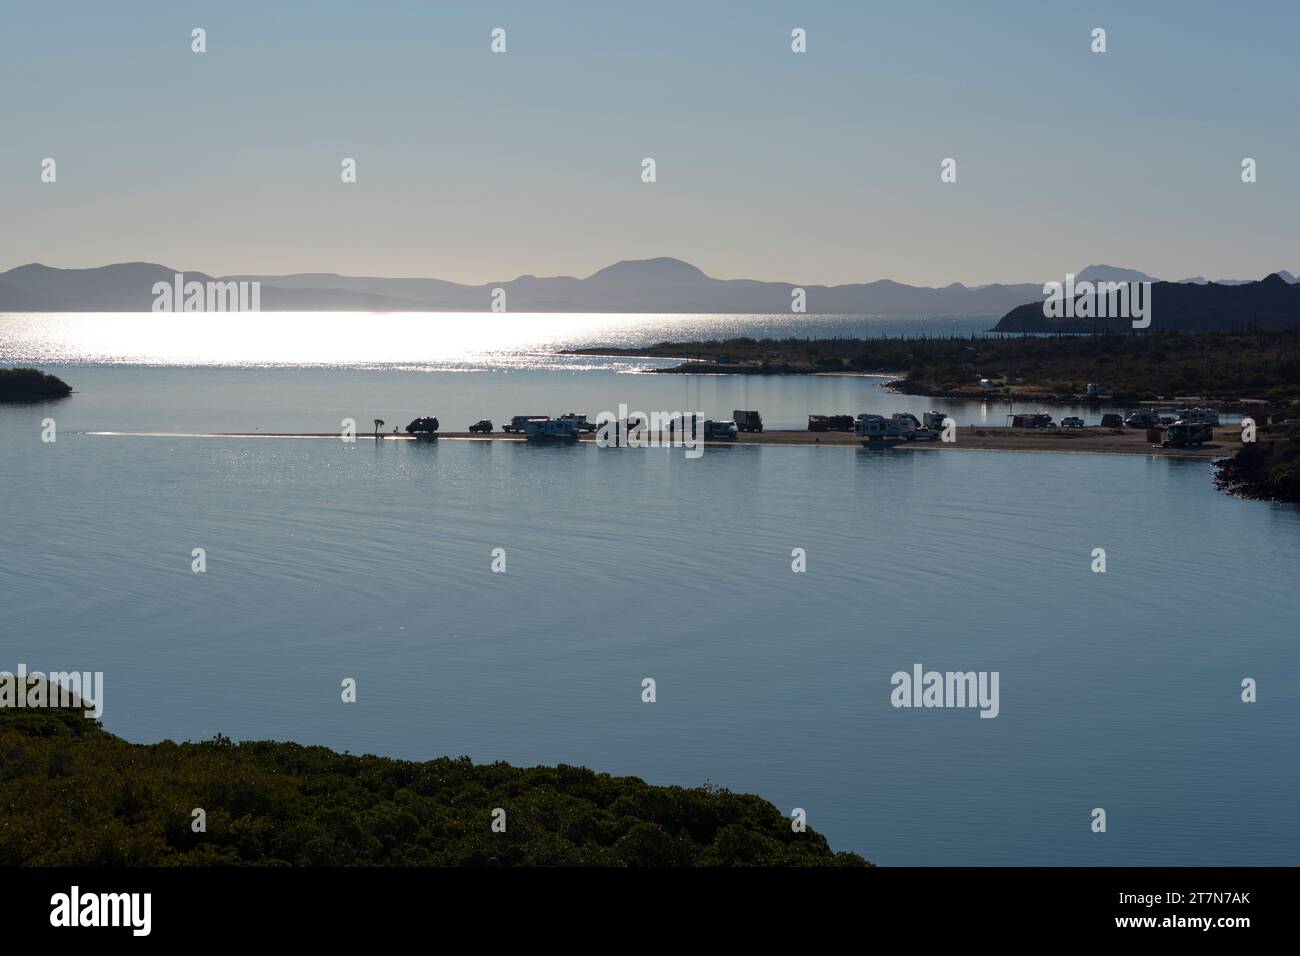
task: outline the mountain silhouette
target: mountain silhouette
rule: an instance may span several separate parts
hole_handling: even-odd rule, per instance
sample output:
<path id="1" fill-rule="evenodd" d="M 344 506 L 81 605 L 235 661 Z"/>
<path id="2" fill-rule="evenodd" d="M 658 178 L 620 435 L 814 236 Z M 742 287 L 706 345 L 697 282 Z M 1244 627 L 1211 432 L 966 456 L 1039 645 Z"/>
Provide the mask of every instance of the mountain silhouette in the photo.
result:
<path id="1" fill-rule="evenodd" d="M 1300 285 L 1290 283 L 1276 272 L 1261 280 L 1237 284 L 1156 282 L 1151 286 L 1148 313 L 1151 330 L 1223 330 L 1248 327 L 1275 329 L 1300 327 Z M 1016 307 L 1003 316 L 992 330 L 998 332 L 1127 332 L 1132 330 L 1132 318 L 1049 318 L 1044 313 L 1044 295 L 1035 301 Z"/>
<path id="2" fill-rule="evenodd" d="M 957 282 L 940 287 L 915 286 L 886 279 L 832 286 L 746 279 L 717 279 L 681 259 L 662 257 L 615 262 L 586 277 L 523 275 L 513 279 L 473 285 L 432 278 L 393 278 L 314 273 L 279 275 L 242 274 L 216 277 L 201 272 L 183 271 L 186 281 L 260 281 L 262 311 L 488 311 L 498 288 L 505 290 L 507 310 L 549 312 L 790 313 L 794 289 L 803 288 L 807 312 L 816 314 L 1000 315 L 1042 299 L 1042 282 L 968 286 Z M 178 269 L 158 263 L 130 262 L 83 269 L 61 269 L 33 262 L 0 274 L 0 311 L 151 311 L 156 282 L 171 284 Z M 1076 275 L 1096 281 L 1145 281 L 1140 271 L 1093 264 Z"/>

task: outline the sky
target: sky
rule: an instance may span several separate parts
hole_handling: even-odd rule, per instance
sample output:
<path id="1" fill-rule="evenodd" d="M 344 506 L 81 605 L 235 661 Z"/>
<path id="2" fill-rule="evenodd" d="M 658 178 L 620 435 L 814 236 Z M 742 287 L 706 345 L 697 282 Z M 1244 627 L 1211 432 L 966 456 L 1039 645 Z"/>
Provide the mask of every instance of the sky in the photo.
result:
<path id="1" fill-rule="evenodd" d="M 1098 262 L 1140 269 L 1161 278 L 1253 278 L 1281 268 L 1300 273 L 1300 2 L 1002 0 L 746 3 L 711 0 L 632 2 L 249 2 L 0 0 L 0 270 L 34 261 L 69 268 L 142 260 L 213 274 L 323 272 L 495 282 L 525 274 L 585 276 L 619 259 L 678 256 L 714 276 L 828 284 L 890 278 L 919 285 L 1044 281 Z M 1241 182 L 1242 158 L 1256 159 L 1257 182 Z M 193 28 L 206 29 L 207 53 L 191 52 Z M 806 30 L 807 53 L 791 52 L 792 29 Z M 956 182 L 940 182 L 940 162 L 956 159 Z M 341 182 L 343 158 L 356 159 L 357 182 Z M 491 30 L 506 30 L 506 53 L 491 52 Z M 57 182 L 41 182 L 41 161 L 55 159 Z M 1090 51 L 1096 27 L 1106 29 L 1106 53 Z M 642 182 L 643 158 L 655 159 L 657 182 Z"/>

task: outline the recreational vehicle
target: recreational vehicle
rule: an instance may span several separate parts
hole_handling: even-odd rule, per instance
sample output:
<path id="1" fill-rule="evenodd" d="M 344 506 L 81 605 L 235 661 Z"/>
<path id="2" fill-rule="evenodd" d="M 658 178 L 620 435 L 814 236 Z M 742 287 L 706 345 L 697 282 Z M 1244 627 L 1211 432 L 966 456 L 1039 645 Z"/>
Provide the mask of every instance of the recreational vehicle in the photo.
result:
<path id="1" fill-rule="evenodd" d="M 1155 412 L 1148 410 L 1133 410 L 1124 420 L 1125 426 L 1136 429 L 1141 428 L 1147 428 L 1159 426 L 1160 422 L 1159 416 Z"/>
<path id="2" fill-rule="evenodd" d="M 1217 409 L 1204 407 L 1182 409 L 1178 413 L 1178 420 L 1190 424 L 1204 424 L 1214 426 L 1220 425 L 1220 417 Z"/>

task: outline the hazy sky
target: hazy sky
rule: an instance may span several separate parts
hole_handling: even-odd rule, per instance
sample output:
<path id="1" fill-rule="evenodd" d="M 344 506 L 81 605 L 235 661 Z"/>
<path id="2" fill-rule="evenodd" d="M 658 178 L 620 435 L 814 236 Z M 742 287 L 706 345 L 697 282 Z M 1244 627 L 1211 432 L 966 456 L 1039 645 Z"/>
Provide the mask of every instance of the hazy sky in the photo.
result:
<path id="1" fill-rule="evenodd" d="M 323 271 L 489 282 L 528 273 L 586 275 L 615 260 L 673 254 L 717 276 L 827 283 L 889 278 L 921 284 L 1043 281 L 1100 261 L 1162 276 L 1256 277 L 1282 267 L 1300 273 L 1300 2 L 1002 0 L 938 2 L 457 2 L 21 2 L 6 0 L 0 9 L 0 270 L 35 260 L 68 268 L 139 259 L 213 273 Z M 491 28 L 506 28 L 508 53 L 490 53 Z M 208 53 L 191 53 L 191 28 L 206 28 Z M 1089 52 L 1092 28 L 1107 29 L 1107 53 Z M 340 182 L 342 158 L 357 159 L 358 183 Z M 942 158 L 957 159 L 957 183 L 940 183 Z M 57 183 L 40 183 L 42 158 L 57 160 Z M 1258 183 L 1242 184 L 1240 162 L 1257 159 Z M 790 52 L 792 28 L 807 30 L 807 53 Z M 656 159 L 658 182 L 641 182 L 641 158 Z"/>

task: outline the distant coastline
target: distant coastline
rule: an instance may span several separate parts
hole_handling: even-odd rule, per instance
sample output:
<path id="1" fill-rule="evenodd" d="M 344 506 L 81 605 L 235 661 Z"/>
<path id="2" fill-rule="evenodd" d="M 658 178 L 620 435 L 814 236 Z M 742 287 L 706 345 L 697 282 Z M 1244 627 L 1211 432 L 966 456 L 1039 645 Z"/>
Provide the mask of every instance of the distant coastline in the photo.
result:
<path id="1" fill-rule="evenodd" d="M 1213 403 L 1220 407 L 1293 417 L 1300 412 L 1300 329 L 1149 333 L 1145 335 L 1090 335 L 918 338 L 746 339 L 664 342 L 643 348 L 595 347 L 570 350 L 565 354 L 684 359 L 681 364 L 650 370 L 659 374 L 788 375 L 857 373 L 895 376 L 886 387 L 903 394 L 955 400 L 1015 401 L 1072 406 L 1083 404 L 1136 405 L 1144 402 Z"/>

